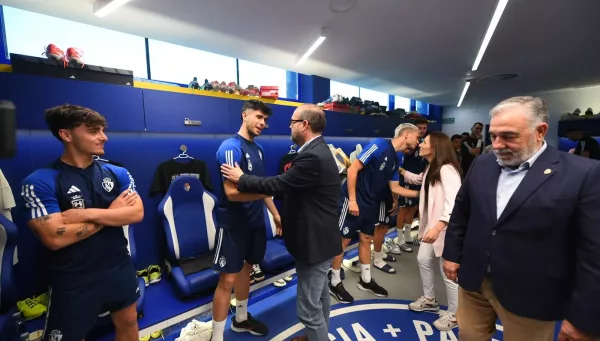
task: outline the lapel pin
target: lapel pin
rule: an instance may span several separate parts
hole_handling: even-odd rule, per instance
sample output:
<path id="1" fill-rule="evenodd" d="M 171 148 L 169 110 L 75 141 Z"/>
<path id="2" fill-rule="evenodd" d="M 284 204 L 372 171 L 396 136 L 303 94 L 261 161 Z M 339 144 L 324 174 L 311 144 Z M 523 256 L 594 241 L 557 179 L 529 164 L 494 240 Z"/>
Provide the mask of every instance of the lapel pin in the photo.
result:
<path id="1" fill-rule="evenodd" d="M 545 173 L 546 175 L 551 173 L 553 171 L 551 169 L 547 169 L 544 171 L 544 175 Z"/>

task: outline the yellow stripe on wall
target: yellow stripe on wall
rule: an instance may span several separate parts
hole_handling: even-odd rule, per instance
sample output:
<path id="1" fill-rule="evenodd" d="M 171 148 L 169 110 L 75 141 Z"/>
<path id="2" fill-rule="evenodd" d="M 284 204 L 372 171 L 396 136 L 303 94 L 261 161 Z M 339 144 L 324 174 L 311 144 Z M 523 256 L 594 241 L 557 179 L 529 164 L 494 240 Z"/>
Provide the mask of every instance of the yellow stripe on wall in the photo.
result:
<path id="1" fill-rule="evenodd" d="M 139 81 L 134 81 L 134 87 L 144 89 L 163 91 L 181 93 L 187 94 L 232 99 L 244 101 L 255 97 L 243 96 L 214 91 L 198 90 L 180 87 L 175 85 L 170 85 Z M 266 103 L 296 107 L 302 105 L 302 103 L 288 101 L 263 98 L 257 98 Z M 0 72 L 12 72 L 12 66 L 7 64 L 0 64 Z"/>

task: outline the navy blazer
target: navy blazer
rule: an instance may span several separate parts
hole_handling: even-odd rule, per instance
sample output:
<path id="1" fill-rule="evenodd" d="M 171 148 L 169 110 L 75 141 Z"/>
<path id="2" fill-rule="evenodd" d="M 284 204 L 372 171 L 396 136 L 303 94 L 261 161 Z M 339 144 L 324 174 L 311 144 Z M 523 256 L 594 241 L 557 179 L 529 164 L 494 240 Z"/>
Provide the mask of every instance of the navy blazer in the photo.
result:
<path id="1" fill-rule="evenodd" d="M 460 286 L 469 291 L 479 291 L 490 264 L 491 268 L 490 276 L 496 296 L 504 308 L 519 316 L 548 321 L 566 319 L 579 329 L 595 336 L 600 336 L 600 162 L 562 152 L 548 145 L 545 150 L 533 164 L 509 201 L 501 216 L 497 220 L 496 195 L 498 182 L 501 169 L 493 153 L 480 155 L 473 163 L 457 195 L 447 230 L 443 255 L 446 260 L 460 264 L 458 277 Z"/>

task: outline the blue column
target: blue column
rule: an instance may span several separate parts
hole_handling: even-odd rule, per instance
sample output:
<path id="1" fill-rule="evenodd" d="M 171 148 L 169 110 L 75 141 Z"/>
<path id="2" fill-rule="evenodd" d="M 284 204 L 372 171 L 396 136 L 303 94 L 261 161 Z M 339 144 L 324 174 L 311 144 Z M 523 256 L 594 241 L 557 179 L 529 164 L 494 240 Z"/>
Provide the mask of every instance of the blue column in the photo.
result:
<path id="1" fill-rule="evenodd" d="M 411 112 L 416 111 L 416 100 L 411 99 L 410 102 L 410 110 Z"/>
<path id="2" fill-rule="evenodd" d="M 5 25 L 3 9 L 3 6 L 0 6 L 0 64 L 11 64 L 10 62 L 7 44 Z"/>
<path id="3" fill-rule="evenodd" d="M 388 111 L 391 111 L 395 109 L 395 96 L 393 95 L 389 95 L 389 102 Z"/>
<path id="4" fill-rule="evenodd" d="M 426 102 L 420 101 L 416 100 L 418 101 L 415 101 L 415 110 L 420 114 L 424 115 L 428 115 L 429 113 L 429 104 Z M 411 109 L 412 107 L 412 101 L 411 103 Z"/>
<path id="5" fill-rule="evenodd" d="M 299 100 L 304 103 L 317 103 L 322 101 L 330 97 L 330 80 L 326 78 L 317 76 L 298 74 L 299 90 L 301 96 Z"/>
<path id="6" fill-rule="evenodd" d="M 287 99 L 297 100 L 299 99 L 298 88 L 298 73 L 290 71 L 286 71 L 286 82 L 287 90 L 285 95 Z"/>

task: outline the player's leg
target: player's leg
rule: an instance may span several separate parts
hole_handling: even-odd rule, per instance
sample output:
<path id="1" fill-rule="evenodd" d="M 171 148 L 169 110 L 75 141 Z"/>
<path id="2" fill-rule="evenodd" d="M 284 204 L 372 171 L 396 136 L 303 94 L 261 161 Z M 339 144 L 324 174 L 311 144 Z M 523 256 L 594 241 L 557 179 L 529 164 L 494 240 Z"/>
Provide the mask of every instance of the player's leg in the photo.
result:
<path id="1" fill-rule="evenodd" d="M 385 237 L 389 229 L 389 225 L 390 217 L 388 211 L 392 208 L 392 203 L 382 202 L 381 201 L 378 216 L 378 221 L 379 223 L 375 228 L 373 239 L 374 255 L 373 267 L 390 274 L 396 273 L 396 270 L 385 262 L 394 262 L 397 260 L 391 255 L 385 254 L 382 249 Z"/>
<path id="2" fill-rule="evenodd" d="M 46 319 L 42 339 L 44 341 L 80 341 L 84 339 L 93 326 L 98 315 L 100 314 L 103 302 L 101 296 L 102 292 L 95 286 L 86 285 L 68 289 L 49 289 L 49 301 L 46 315 Z"/>
<path id="3" fill-rule="evenodd" d="M 341 303 L 349 304 L 353 302 L 354 298 L 348 293 L 343 285 L 341 277 L 341 267 L 345 250 L 351 242 L 352 237 L 356 234 L 357 228 L 356 220 L 359 218 L 352 215 L 348 212 L 347 197 L 342 199 L 339 210 L 340 214 L 339 219 L 339 228 L 341 236 L 342 249 L 342 253 L 334 257 L 332 263 L 332 269 L 328 277 L 330 277 L 328 286 L 329 286 L 329 293 Z"/>
<path id="4" fill-rule="evenodd" d="M 340 303 L 351 304 L 354 300 L 353 296 L 348 293 L 345 288 L 342 281 L 341 276 L 341 267 L 344 254 L 344 250 L 342 253 L 334 257 L 332 263 L 332 268 L 331 272 L 328 276 L 330 277 L 329 282 L 329 291 L 331 295 L 335 297 Z M 347 238 L 342 235 L 341 241 L 342 245 L 342 250 L 346 249 L 350 243 L 352 239 Z M 350 227 L 348 227 L 348 236 L 350 233 Z"/>
<path id="5" fill-rule="evenodd" d="M 398 255 L 400 255 L 403 251 L 408 252 L 412 252 L 412 248 L 406 243 L 404 236 L 404 223 L 407 212 L 409 198 L 399 197 L 398 200 L 399 209 L 396 218 L 396 226 L 397 236 L 394 240 L 394 243 L 392 248 L 391 253 Z"/>
<path id="6" fill-rule="evenodd" d="M 135 269 L 130 261 L 111 271 L 110 275 L 105 276 L 104 284 L 105 296 L 105 304 L 103 308 L 111 313 L 111 317 L 115 327 L 116 333 L 115 337 L 116 341 L 135 341 L 139 338 L 137 306 L 137 301 L 139 297 L 139 291 L 138 282 Z"/>
<path id="7" fill-rule="evenodd" d="M 405 216 L 404 225 L 404 233 L 405 247 L 409 247 L 410 244 L 416 245 L 420 244 L 418 239 L 414 239 L 412 236 L 412 225 L 418 209 L 418 199 L 412 199 L 411 206 L 407 208 L 407 211 Z"/>
<path id="8" fill-rule="evenodd" d="M 229 309 L 232 290 L 236 281 L 237 274 L 241 271 L 244 266 L 244 256 L 246 252 L 246 242 L 239 243 L 237 239 L 237 231 L 230 228 L 220 228 L 218 231 L 218 238 L 216 239 L 215 254 L 213 265 L 213 269 L 220 272 L 219 281 L 213 297 L 213 317 L 212 322 L 213 328 L 211 341 L 223 341 L 224 330 Z M 249 278 L 247 282 L 249 286 Z"/>
<path id="9" fill-rule="evenodd" d="M 379 297 L 388 297 L 388 292 L 384 288 L 378 285 L 371 275 L 370 267 L 371 261 L 371 245 L 375 228 L 373 223 L 367 224 L 366 227 L 362 228 L 359 234 L 359 260 L 361 264 L 361 275 L 358 284 L 358 288 L 363 291 L 369 291 Z"/>
<path id="10" fill-rule="evenodd" d="M 237 239 L 240 244 L 245 242 L 247 251 L 244 255 L 245 262 L 242 270 L 238 275 L 235 284 L 234 290 L 236 301 L 236 311 L 235 316 L 232 320 L 231 329 L 236 332 L 247 332 L 257 336 L 266 336 L 269 332 L 268 327 L 263 323 L 255 319 L 248 311 L 248 302 L 250 286 L 250 274 L 254 264 L 259 264 L 264 258 L 266 247 L 266 226 L 256 228 L 241 230 Z"/>

